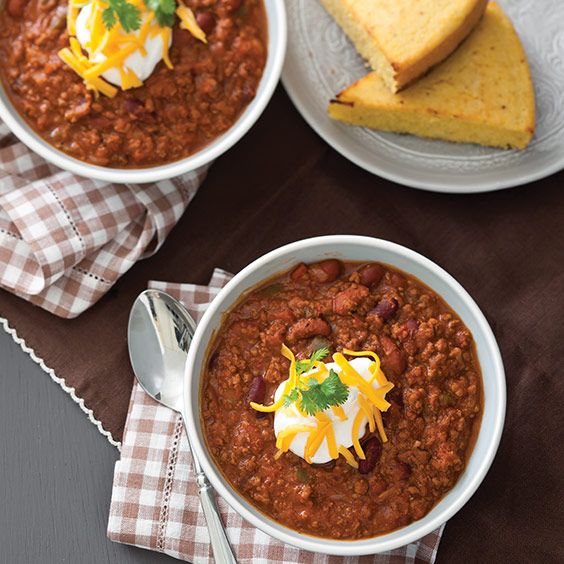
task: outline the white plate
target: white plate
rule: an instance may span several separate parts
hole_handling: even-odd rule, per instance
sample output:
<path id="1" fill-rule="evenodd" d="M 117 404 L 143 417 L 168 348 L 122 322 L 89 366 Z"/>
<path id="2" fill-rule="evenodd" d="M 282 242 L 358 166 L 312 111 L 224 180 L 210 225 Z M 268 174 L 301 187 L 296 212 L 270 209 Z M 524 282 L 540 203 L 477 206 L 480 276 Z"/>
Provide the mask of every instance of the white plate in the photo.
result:
<path id="1" fill-rule="evenodd" d="M 421 139 L 413 136 L 384 133 L 343 124 L 329 119 L 326 110 L 329 100 L 337 93 L 367 73 L 364 63 L 342 31 L 317 0 L 286 0 L 289 31 L 287 56 L 283 73 L 283 83 L 293 102 L 306 120 L 320 136 L 344 156 L 368 171 L 398 183 L 426 190 L 457 193 L 473 193 L 512 187 L 543 178 L 564 168 L 564 0 L 498 0 L 512 20 L 522 40 L 530 62 L 536 95 L 537 123 L 535 138 L 525 151 L 491 149 L 467 144 L 459 144 Z"/>

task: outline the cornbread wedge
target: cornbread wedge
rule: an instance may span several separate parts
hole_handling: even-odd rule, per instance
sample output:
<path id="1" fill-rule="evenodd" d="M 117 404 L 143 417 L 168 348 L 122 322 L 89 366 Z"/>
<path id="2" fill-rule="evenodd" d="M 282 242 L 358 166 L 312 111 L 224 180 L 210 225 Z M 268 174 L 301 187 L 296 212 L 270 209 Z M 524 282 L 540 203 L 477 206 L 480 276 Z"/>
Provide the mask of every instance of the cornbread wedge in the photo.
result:
<path id="1" fill-rule="evenodd" d="M 371 73 L 340 93 L 330 103 L 328 111 L 330 117 L 348 123 L 377 129 L 457 142 L 464 142 L 504 148 L 525 148 L 533 136 L 535 124 L 534 92 L 526 56 L 519 39 L 510 21 L 497 4 L 490 3 L 482 20 L 471 35 L 452 56 L 415 84 L 398 94 L 392 94 L 376 73 Z"/>
<path id="2" fill-rule="evenodd" d="M 322 4 L 342 28 L 354 44 L 357 50 L 380 76 L 391 91 L 396 92 L 423 75 L 428 69 L 442 61 L 466 38 L 482 16 L 487 4 L 487 0 L 321 0 Z"/>

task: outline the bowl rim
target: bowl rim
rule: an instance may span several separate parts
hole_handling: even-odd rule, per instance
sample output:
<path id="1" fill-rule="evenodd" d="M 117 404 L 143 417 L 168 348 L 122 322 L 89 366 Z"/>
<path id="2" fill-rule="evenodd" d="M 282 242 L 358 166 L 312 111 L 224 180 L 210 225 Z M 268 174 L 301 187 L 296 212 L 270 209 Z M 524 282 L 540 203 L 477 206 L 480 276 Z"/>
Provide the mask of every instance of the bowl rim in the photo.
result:
<path id="1" fill-rule="evenodd" d="M 482 482 L 494 459 L 500 442 L 504 424 L 506 407 L 506 385 L 504 368 L 500 350 L 490 325 L 474 300 L 455 278 L 434 262 L 413 250 L 393 242 L 377 238 L 353 235 L 329 235 L 300 240 L 275 249 L 256 259 L 234 276 L 220 291 L 206 310 L 198 325 L 188 353 L 185 369 L 183 416 L 190 443 L 206 475 L 218 494 L 241 516 L 251 524 L 272 537 L 290 545 L 314 552 L 343 556 L 356 556 L 379 553 L 402 547 L 423 537 L 442 525 L 463 507 Z M 227 308 L 223 308 L 223 300 L 250 274 L 265 267 L 272 261 L 282 256 L 315 246 L 325 247 L 329 244 L 344 244 L 374 247 L 400 255 L 437 275 L 457 293 L 475 320 L 492 356 L 493 364 L 487 373 L 492 377 L 498 400 L 494 407 L 494 422 L 488 434 L 489 439 L 477 471 L 473 474 L 460 494 L 432 518 L 426 520 L 430 513 L 409 525 L 422 524 L 414 530 L 401 534 L 402 528 L 380 536 L 356 540 L 342 540 L 323 538 L 301 533 L 285 526 L 255 508 L 261 519 L 247 509 L 233 486 L 225 487 L 228 482 L 214 466 L 205 446 L 205 438 L 196 432 L 199 415 L 189 408 L 193 402 L 192 378 L 201 379 L 201 368 L 195 366 L 195 357 L 202 346 L 206 350 L 209 343 L 203 339 L 206 328 L 217 314 L 221 315 L 237 302 L 237 298 Z M 387 538 L 389 534 L 400 532 L 396 539 Z M 251 288 L 246 288 L 239 297 Z"/>
<path id="2" fill-rule="evenodd" d="M 285 2 L 278 0 L 264 0 L 269 31 L 267 59 L 256 96 L 228 130 L 194 154 L 178 161 L 157 166 L 133 169 L 123 169 L 94 165 L 75 158 L 54 147 L 38 134 L 33 129 L 19 113 L 10 100 L 8 95 L 0 80 L 0 118 L 15 136 L 31 150 L 55 166 L 82 177 L 108 182 L 124 184 L 143 184 L 171 179 L 196 170 L 210 163 L 227 151 L 241 139 L 257 121 L 270 101 L 281 76 L 287 45 L 287 16 Z"/>

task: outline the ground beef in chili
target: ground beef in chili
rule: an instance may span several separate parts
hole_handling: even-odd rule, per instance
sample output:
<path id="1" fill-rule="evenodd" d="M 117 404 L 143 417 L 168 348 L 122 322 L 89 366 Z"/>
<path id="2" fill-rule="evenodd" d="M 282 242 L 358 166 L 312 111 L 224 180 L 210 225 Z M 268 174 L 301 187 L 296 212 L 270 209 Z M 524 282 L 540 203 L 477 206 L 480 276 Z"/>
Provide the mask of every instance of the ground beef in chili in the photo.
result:
<path id="1" fill-rule="evenodd" d="M 0 76 L 16 109 L 41 136 L 57 148 L 76 158 L 96 165 L 124 168 L 148 167 L 175 161 L 193 154 L 230 128 L 255 95 L 265 65 L 267 26 L 263 0 L 190 0 L 189 5 L 207 34 L 208 44 L 203 44 L 176 24 L 173 31 L 173 43 L 170 54 L 174 69 L 170 71 L 162 61 L 142 87 L 118 93 L 114 99 L 101 96 L 97 99 L 84 85 L 80 77 L 61 61 L 56 53 L 69 43 L 66 28 L 67 0 L 7 0 L 6 8 L 0 11 Z"/>
<path id="2" fill-rule="evenodd" d="M 482 389 L 480 369 L 471 333 L 441 297 L 412 276 L 377 263 L 362 265 L 329 260 L 311 265 L 298 265 L 294 270 L 254 290 L 224 317 L 222 328 L 214 340 L 203 379 L 201 413 L 208 445 L 215 461 L 236 490 L 267 515 L 289 527 L 318 536 L 339 539 L 357 539 L 384 534 L 421 518 L 452 488 L 463 471 L 480 421 Z M 361 473 L 342 459 L 316 468 L 289 451 L 277 459 L 272 415 L 258 414 L 249 407 L 249 398 L 271 404 L 276 387 L 288 377 L 289 362 L 279 354 L 282 342 L 288 344 L 299 357 L 309 357 L 312 351 L 326 345 L 333 353 L 344 348 L 375 351 L 381 358 L 383 370 L 396 387 L 386 396 L 392 407 L 382 416 L 389 442 L 376 445 L 377 435 L 365 436 L 364 444 L 371 440 L 370 451 L 378 460 L 368 473 Z"/>

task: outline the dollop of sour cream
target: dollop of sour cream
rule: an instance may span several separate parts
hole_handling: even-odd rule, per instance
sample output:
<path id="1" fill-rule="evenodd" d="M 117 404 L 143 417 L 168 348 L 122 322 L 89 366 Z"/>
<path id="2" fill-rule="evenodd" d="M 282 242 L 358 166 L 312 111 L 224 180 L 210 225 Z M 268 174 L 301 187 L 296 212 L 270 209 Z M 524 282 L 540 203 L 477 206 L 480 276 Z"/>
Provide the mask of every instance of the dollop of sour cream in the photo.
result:
<path id="1" fill-rule="evenodd" d="M 358 401 L 359 391 L 355 386 L 349 386 L 349 395 L 345 403 L 341 405 L 347 419 L 342 420 L 329 408 L 323 412 L 331 420 L 334 431 L 337 446 L 343 445 L 346 449 L 353 445 L 352 430 L 354 420 L 361 408 Z M 313 427 L 317 425 L 317 418 L 300 414 L 293 403 L 287 407 L 282 407 L 276 410 L 274 417 L 274 431 L 277 438 L 279 433 L 291 425 L 309 425 Z M 371 359 L 363 357 L 358 357 L 349 361 L 351 366 L 368 382 L 372 379 L 372 375 L 370 371 Z M 303 459 L 305 447 L 308 437 L 308 432 L 301 432 L 296 434 L 288 449 Z M 324 439 L 319 448 L 311 458 L 312 463 L 321 464 L 328 462 L 332 459 L 329 453 L 327 439 Z M 358 435 L 359 440 L 364 434 L 368 419 L 364 415 L 359 428 Z M 274 402 L 278 400 L 284 391 L 286 380 L 280 384 L 275 393 Z M 340 373 L 341 369 L 335 362 L 326 364 L 327 370 L 333 369 L 336 373 Z M 376 390 L 381 386 L 374 380 L 371 386 Z M 303 379 L 307 381 L 307 373 L 303 374 Z"/>
<path id="2" fill-rule="evenodd" d="M 145 81 L 153 72 L 158 63 L 163 59 L 163 39 L 161 34 L 156 34 L 152 38 L 150 33 L 143 44 L 147 55 L 143 55 L 140 50 L 134 51 L 121 65 L 123 69 L 128 68 L 132 70 L 141 81 Z M 76 20 L 76 37 L 82 47 L 89 53 L 90 57 L 93 62 L 103 62 L 107 57 L 102 53 L 93 54 L 89 48 L 92 33 L 88 25 L 95 4 L 91 2 L 82 8 L 79 13 Z M 108 82 L 119 87 L 123 87 L 121 75 L 118 68 L 113 67 L 104 72 L 101 76 Z M 150 16 L 148 12 L 142 15 L 142 23 Z M 139 30 L 128 34 L 139 37 Z M 118 33 L 122 35 L 127 35 L 121 29 Z M 170 36 L 168 48 L 172 42 L 172 37 Z"/>

